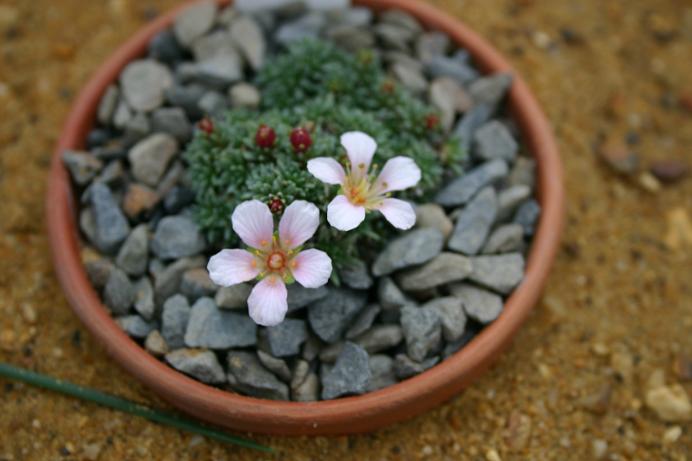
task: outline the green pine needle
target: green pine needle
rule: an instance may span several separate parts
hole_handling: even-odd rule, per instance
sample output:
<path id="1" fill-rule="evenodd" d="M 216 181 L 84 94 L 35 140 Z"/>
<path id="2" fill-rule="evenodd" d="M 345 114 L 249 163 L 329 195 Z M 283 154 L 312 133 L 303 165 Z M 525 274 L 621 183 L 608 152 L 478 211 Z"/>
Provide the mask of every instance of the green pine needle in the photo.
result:
<path id="1" fill-rule="evenodd" d="M 0 376 L 10 379 L 24 382 L 39 387 L 68 395 L 84 400 L 89 401 L 123 412 L 139 416 L 158 423 L 186 431 L 202 435 L 208 438 L 265 452 L 274 452 L 271 448 L 258 444 L 254 442 L 227 434 L 221 431 L 203 425 L 191 419 L 184 418 L 175 414 L 150 408 L 131 401 L 78 385 L 4 363 L 0 363 Z"/>

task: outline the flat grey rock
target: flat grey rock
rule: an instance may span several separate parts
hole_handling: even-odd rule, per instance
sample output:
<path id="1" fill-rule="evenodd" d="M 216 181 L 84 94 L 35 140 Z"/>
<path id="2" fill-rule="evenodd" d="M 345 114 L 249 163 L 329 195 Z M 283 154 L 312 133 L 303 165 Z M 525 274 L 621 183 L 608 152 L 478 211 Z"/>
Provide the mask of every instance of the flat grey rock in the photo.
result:
<path id="1" fill-rule="evenodd" d="M 421 373 L 427 369 L 431 368 L 439 362 L 439 357 L 431 357 L 421 362 L 417 362 L 413 360 L 405 354 L 397 354 L 394 361 L 393 368 L 396 377 L 400 380 L 406 379 Z"/>
<path id="2" fill-rule="evenodd" d="M 380 306 L 377 304 L 370 304 L 364 309 L 363 309 L 353 322 L 349 329 L 346 331 L 345 338 L 351 340 L 369 330 L 381 310 Z"/>
<path id="3" fill-rule="evenodd" d="M 342 282 L 347 286 L 354 289 L 360 289 L 365 290 L 370 288 L 374 282 L 369 272 L 367 265 L 359 260 L 353 263 L 348 265 L 341 270 L 339 274 Z"/>
<path id="4" fill-rule="evenodd" d="M 195 40 L 203 35 L 211 29 L 214 23 L 216 12 L 216 2 L 209 0 L 195 3 L 181 11 L 176 17 L 174 21 L 173 28 L 174 33 L 179 43 L 186 47 L 190 47 Z"/>
<path id="5" fill-rule="evenodd" d="M 292 43 L 304 40 L 318 37 L 326 25 L 326 18 L 324 14 L 320 12 L 312 12 L 298 18 L 298 19 L 283 23 L 276 32 L 275 37 L 276 42 L 284 46 L 288 46 Z"/>
<path id="6" fill-rule="evenodd" d="M 366 392 L 371 376 L 368 353 L 362 347 L 350 342 L 346 342 L 334 366 L 327 372 L 323 373 L 322 380 L 322 390 L 321 395 L 323 399 L 327 400 L 346 395 L 361 394 Z"/>
<path id="7" fill-rule="evenodd" d="M 424 61 L 426 65 L 426 71 L 435 78 L 440 77 L 445 77 L 452 78 L 460 84 L 466 85 L 478 78 L 478 71 L 468 64 L 462 61 L 441 55 L 434 55 Z"/>
<path id="8" fill-rule="evenodd" d="M 249 346 L 256 344 L 257 340 L 257 326 L 249 317 L 218 309 L 213 300 L 205 297 L 198 300 L 192 307 L 191 312 L 184 339 L 186 345 L 190 347 L 202 347 L 214 349 L 224 349 Z"/>
<path id="9" fill-rule="evenodd" d="M 149 57 L 166 64 L 170 66 L 174 65 L 178 62 L 183 60 L 184 56 L 184 52 L 177 40 L 174 33 L 171 29 L 166 29 L 156 34 L 149 42 L 148 47 Z"/>
<path id="10" fill-rule="evenodd" d="M 258 358 L 264 367 L 273 373 L 283 381 L 286 382 L 290 382 L 291 378 L 291 372 L 285 360 L 275 357 L 263 351 L 258 349 L 257 352 Z"/>
<path id="11" fill-rule="evenodd" d="M 324 341 L 328 343 L 333 343 L 342 338 L 345 331 L 352 321 L 367 304 L 367 293 L 340 288 L 329 288 L 329 295 L 313 303 L 308 306 L 308 320 L 313 331 Z"/>
<path id="12" fill-rule="evenodd" d="M 116 263 L 123 271 L 132 276 L 140 276 L 146 271 L 148 264 L 148 257 L 149 239 L 147 225 L 141 224 L 134 228 L 121 247 L 116 258 Z"/>
<path id="13" fill-rule="evenodd" d="M 96 183 L 91 186 L 90 202 L 93 215 L 93 229 L 94 233 L 93 240 L 94 245 L 103 253 L 114 253 L 129 234 L 130 230 L 129 223 L 123 213 L 108 187 L 101 183 Z"/>
<path id="14" fill-rule="evenodd" d="M 317 288 L 306 288 L 297 283 L 287 286 L 288 297 L 287 295 L 288 313 L 305 307 L 312 303 L 325 298 L 329 293 L 328 287 L 324 286 Z"/>
<path id="15" fill-rule="evenodd" d="M 394 76 L 402 85 L 415 94 L 422 94 L 428 87 L 428 82 L 422 71 L 418 67 L 407 65 L 402 62 L 396 62 L 391 66 L 391 71 Z"/>
<path id="16" fill-rule="evenodd" d="M 208 350 L 192 349 L 177 349 L 165 355 L 165 360 L 176 369 L 197 379 L 205 383 L 214 384 L 223 384 L 226 380 L 226 376 L 214 353 Z"/>
<path id="17" fill-rule="evenodd" d="M 230 34 L 233 41 L 253 70 L 257 71 L 263 66 L 266 53 L 266 43 L 264 35 L 260 27 L 255 20 L 248 16 L 243 16 L 233 21 L 230 27 Z"/>
<path id="18" fill-rule="evenodd" d="M 167 344 L 161 334 L 158 330 L 152 330 L 146 337 L 144 343 L 145 350 L 156 357 L 160 358 L 167 354 L 170 350 Z"/>
<path id="19" fill-rule="evenodd" d="M 469 279 L 477 283 L 501 294 L 508 295 L 520 283 L 524 275 L 524 259 L 522 255 L 518 253 L 509 253 L 511 254 L 479 256 L 472 258 L 472 265 L 473 269 Z"/>
<path id="20" fill-rule="evenodd" d="M 537 201 L 533 199 L 530 199 L 519 206 L 514 216 L 513 221 L 516 223 L 521 225 L 524 230 L 524 236 L 530 237 L 534 235 L 536 224 L 540 216 L 541 208 Z"/>
<path id="21" fill-rule="evenodd" d="M 498 215 L 497 220 L 502 223 L 512 217 L 517 207 L 527 199 L 530 197 L 531 193 L 529 186 L 523 184 L 519 184 L 502 189 L 498 194 Z"/>
<path id="22" fill-rule="evenodd" d="M 316 373 L 310 371 L 302 382 L 291 385 L 291 397 L 293 401 L 304 402 L 310 402 L 319 400 L 320 390 L 320 383 L 319 378 Z"/>
<path id="23" fill-rule="evenodd" d="M 240 351 L 230 351 L 227 356 L 228 373 L 227 377 L 229 383 L 232 388 L 250 396 L 274 400 L 289 400 L 289 390 L 287 385 L 279 380 L 276 376 L 262 366 L 261 362 L 253 353 Z"/>
<path id="24" fill-rule="evenodd" d="M 155 313 L 155 307 L 153 287 L 148 277 L 144 276 L 134 284 L 135 293 L 134 306 L 135 310 L 146 320 L 152 320 Z"/>
<path id="25" fill-rule="evenodd" d="M 106 284 L 111 272 L 115 267 L 109 259 L 100 257 L 95 259 L 91 259 L 84 262 L 85 269 L 90 282 L 98 290 L 102 289 Z"/>
<path id="26" fill-rule="evenodd" d="M 495 191 L 492 187 L 486 187 L 477 194 L 461 211 L 458 218 L 451 236 L 448 242 L 448 248 L 455 251 L 468 255 L 474 255 L 478 253 L 485 242 L 497 216 L 497 197 Z"/>
<path id="27" fill-rule="evenodd" d="M 205 266 L 207 258 L 201 257 L 196 257 L 182 258 L 167 266 L 161 269 L 156 273 L 154 286 L 156 305 L 161 305 L 171 296 L 179 292 L 180 285 L 182 277 L 185 271 L 192 268 Z M 160 260 L 152 260 L 157 262 L 161 264 Z"/>
<path id="28" fill-rule="evenodd" d="M 131 148 L 128 155 L 133 176 L 140 182 L 149 186 L 153 187 L 157 186 L 159 182 L 170 162 L 178 154 L 178 144 L 175 138 L 169 134 L 163 133 L 155 133 L 140 141 Z"/>
<path id="29" fill-rule="evenodd" d="M 117 85 L 111 84 L 106 89 L 99 103 L 97 110 L 97 119 L 101 125 L 109 125 L 115 112 L 119 99 L 119 89 Z"/>
<path id="30" fill-rule="evenodd" d="M 240 82 L 232 86 L 229 90 L 229 98 L 231 102 L 231 106 L 234 108 L 244 108 L 255 109 L 260 106 L 261 99 L 261 95 L 258 89 L 253 85 L 244 82 Z"/>
<path id="31" fill-rule="evenodd" d="M 202 36 L 195 40 L 192 46 L 193 57 L 196 61 L 201 62 L 219 55 L 225 55 L 229 54 L 239 56 L 239 53 L 229 31 L 223 29 L 219 29 Z"/>
<path id="32" fill-rule="evenodd" d="M 451 207 L 463 205 L 469 202 L 480 190 L 489 185 L 493 184 L 508 174 L 508 168 L 506 162 L 499 160 L 495 160 L 485 163 L 473 169 L 465 174 L 454 180 L 442 189 L 436 196 L 436 202 L 445 207 Z"/>
<path id="33" fill-rule="evenodd" d="M 206 84 L 216 87 L 224 87 L 243 79 L 243 71 L 242 62 L 240 58 L 237 54 L 226 53 L 216 55 L 195 64 L 190 68 L 192 78 Z"/>
<path id="34" fill-rule="evenodd" d="M 478 158 L 484 161 L 499 159 L 504 160 L 511 163 L 515 160 L 519 147 L 516 141 L 505 125 L 495 119 L 480 127 L 475 133 L 474 138 L 474 155 Z"/>
<path id="35" fill-rule="evenodd" d="M 448 238 L 453 229 L 454 225 L 451 219 L 447 215 L 442 207 L 433 203 L 428 203 L 415 206 L 416 222 L 415 226 L 418 228 L 434 228 L 440 231 L 444 238 Z"/>
<path id="36" fill-rule="evenodd" d="M 197 224 L 189 217 L 182 215 L 168 216 L 162 219 L 158 224 L 151 245 L 153 253 L 161 259 L 175 259 L 194 255 L 199 253 L 205 249 L 206 243 Z"/>
<path id="37" fill-rule="evenodd" d="M 122 315 L 127 314 L 135 299 L 135 290 L 133 285 L 125 273 L 121 270 L 117 268 L 113 268 L 110 273 L 103 292 L 103 300 L 106 305 L 114 315 Z"/>
<path id="38" fill-rule="evenodd" d="M 423 308 L 428 308 L 436 311 L 440 319 L 444 341 L 451 342 L 458 340 L 464 333 L 466 326 L 467 320 L 462 300 L 457 297 L 449 296 L 434 299 L 423 305 Z"/>
<path id="39" fill-rule="evenodd" d="M 507 93 L 512 82 L 512 75 L 507 73 L 498 73 L 488 76 L 479 78 L 472 82 L 469 87 L 469 91 L 477 104 L 486 104 L 492 107 L 497 107 Z"/>
<path id="40" fill-rule="evenodd" d="M 451 285 L 450 290 L 451 294 L 462 301 L 466 314 L 471 318 L 483 324 L 489 323 L 496 319 L 502 311 L 503 307 L 503 302 L 501 296 L 479 287 L 465 283 Z"/>
<path id="41" fill-rule="evenodd" d="M 514 224 L 509 224 L 503 225 L 494 230 L 488 239 L 482 250 L 482 254 L 492 254 L 516 252 L 521 252 L 524 247 L 524 231 L 521 225 L 512 223 Z"/>
<path id="42" fill-rule="evenodd" d="M 415 45 L 416 55 L 419 60 L 424 63 L 429 63 L 434 58 L 442 56 L 445 56 L 450 46 L 450 39 L 448 35 L 442 32 L 433 30 L 431 31 L 422 33 L 417 39 Z"/>
<path id="43" fill-rule="evenodd" d="M 284 357 L 298 355 L 302 344 L 307 340 L 308 335 L 306 322 L 304 320 L 288 318 L 281 323 L 275 326 L 266 328 L 268 342 L 272 354 L 276 357 Z"/>
<path id="44" fill-rule="evenodd" d="M 167 299 L 163 305 L 161 317 L 162 321 L 161 329 L 161 333 L 166 342 L 171 349 L 181 348 L 185 346 L 184 338 L 191 312 L 191 309 L 187 300 L 184 296 L 178 294 Z"/>
<path id="45" fill-rule="evenodd" d="M 372 270 L 373 275 L 378 276 L 386 275 L 402 269 L 423 264 L 440 254 L 443 244 L 444 237 L 439 230 L 432 228 L 423 228 L 410 231 L 391 241 L 381 252 L 378 256 L 373 265 Z"/>
<path id="46" fill-rule="evenodd" d="M 477 129 L 489 120 L 493 113 L 493 108 L 486 104 L 476 104 L 468 111 L 464 115 L 457 123 L 453 130 L 452 134 L 459 139 L 459 147 L 463 152 L 470 153 L 475 133 Z"/>
<path id="47" fill-rule="evenodd" d="M 75 184 L 82 186 L 86 185 L 96 177 L 103 167 L 103 162 L 91 154 L 87 152 L 71 150 L 67 149 L 62 152 L 62 159 L 70 174 Z"/>
<path id="48" fill-rule="evenodd" d="M 152 115 L 151 122 L 152 131 L 157 132 L 162 132 L 173 136 L 178 142 L 183 143 L 188 141 L 192 134 L 192 126 L 184 110 L 179 107 L 166 107 L 155 110 Z"/>
<path id="49" fill-rule="evenodd" d="M 472 272 L 472 266 L 471 259 L 463 255 L 452 253 L 442 253 L 434 259 L 423 266 L 406 272 L 397 277 L 398 284 L 403 290 L 410 291 L 417 291 L 426 290 L 441 285 L 455 281 L 459 281 L 469 277 Z"/>
<path id="50" fill-rule="evenodd" d="M 135 111 L 146 112 L 153 110 L 161 106 L 164 101 L 164 94 L 165 90 L 173 85 L 173 76 L 168 68 L 155 60 L 147 59 L 131 61 L 124 69 L 120 75 L 120 88 L 125 99 L 130 108 L 134 109 Z"/>
<path id="51" fill-rule="evenodd" d="M 202 297 L 213 297 L 217 291 L 217 287 L 211 279 L 208 272 L 205 268 L 193 268 L 184 272 L 181 281 L 180 292 L 193 302 Z"/>
<path id="52" fill-rule="evenodd" d="M 197 83 L 192 83 L 188 85 L 183 85 L 177 84 L 166 90 L 165 95 L 166 100 L 169 104 L 183 108 L 188 117 L 195 118 L 199 118 L 204 115 L 198 105 L 198 102 L 207 90 L 205 87 Z"/>
<path id="53" fill-rule="evenodd" d="M 410 358 L 420 362 L 438 350 L 441 344 L 441 324 L 440 317 L 436 310 L 424 307 L 406 306 L 401 310 L 401 323 L 403 332 L 406 342 L 407 353 Z"/>
<path id="54" fill-rule="evenodd" d="M 389 349 L 401 343 L 403 336 L 402 328 L 398 325 L 382 325 L 380 326 L 376 326 L 354 339 L 354 342 L 364 348 L 369 353 L 375 353 Z"/>
<path id="55" fill-rule="evenodd" d="M 371 379 L 366 391 L 370 392 L 384 388 L 397 383 L 398 381 L 394 372 L 394 360 L 387 355 L 382 354 L 370 355 L 369 363 L 371 374 Z"/>
<path id="56" fill-rule="evenodd" d="M 216 292 L 215 301 L 219 308 L 236 309 L 247 309 L 247 301 L 252 289 L 252 285 L 245 283 L 234 285 L 227 287 L 222 287 Z"/>
<path id="57" fill-rule="evenodd" d="M 147 321 L 138 315 L 125 315 L 127 316 L 116 317 L 116 323 L 130 336 L 139 339 L 146 338 L 147 335 L 157 327 L 156 323 L 151 321 Z"/>
<path id="58" fill-rule="evenodd" d="M 509 186 L 523 185 L 533 190 L 535 186 L 536 164 L 535 160 L 533 158 L 522 156 L 518 156 L 515 163 L 512 168 L 507 179 L 507 182 Z"/>

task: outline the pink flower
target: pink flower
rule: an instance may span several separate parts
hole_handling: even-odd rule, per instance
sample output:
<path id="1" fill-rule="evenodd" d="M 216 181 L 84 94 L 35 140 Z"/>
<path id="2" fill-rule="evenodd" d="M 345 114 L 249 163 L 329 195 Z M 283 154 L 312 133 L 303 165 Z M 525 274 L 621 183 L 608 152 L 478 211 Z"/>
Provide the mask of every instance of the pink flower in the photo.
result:
<path id="1" fill-rule="evenodd" d="M 212 281 L 218 285 L 229 286 L 259 278 L 260 282 L 254 287 L 248 299 L 249 315 L 258 325 L 273 326 L 282 322 L 287 311 L 287 293 L 286 284 L 296 281 L 306 288 L 317 288 L 327 283 L 332 271 L 332 262 L 328 255 L 322 251 L 315 249 L 301 250 L 301 246 L 313 236 L 319 224 L 319 210 L 314 204 L 304 201 L 295 201 L 286 208 L 279 224 L 278 234 L 274 234 L 274 223 L 271 211 L 267 205 L 257 200 L 245 201 L 237 206 L 232 215 L 232 225 L 234 230 L 249 249 L 225 249 L 213 256 L 207 266 Z"/>
<path id="2" fill-rule="evenodd" d="M 339 193 L 328 206 L 327 218 L 330 224 L 339 230 L 346 231 L 354 229 L 364 220 L 366 212 L 372 210 L 379 210 L 393 226 L 404 230 L 413 227 L 416 219 L 414 210 L 410 204 L 402 200 L 388 197 L 390 192 L 403 190 L 414 186 L 421 180 L 421 171 L 411 158 L 400 156 L 389 159 L 377 177 L 369 173 L 371 161 L 377 148 L 376 140 L 362 132 L 349 132 L 341 135 L 341 144 L 346 150 L 349 162 L 347 171 L 333 158 L 321 157 L 310 160 L 307 165 L 309 172 L 324 183 L 342 186 Z"/>

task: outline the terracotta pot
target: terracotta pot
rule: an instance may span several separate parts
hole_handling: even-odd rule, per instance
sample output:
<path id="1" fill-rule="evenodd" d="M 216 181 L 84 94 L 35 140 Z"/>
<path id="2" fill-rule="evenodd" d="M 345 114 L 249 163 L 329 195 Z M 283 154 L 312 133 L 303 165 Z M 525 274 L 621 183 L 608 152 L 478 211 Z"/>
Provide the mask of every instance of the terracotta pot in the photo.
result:
<path id="1" fill-rule="evenodd" d="M 562 169 L 556 144 L 545 116 L 525 83 L 498 52 L 468 27 L 450 16 L 420 1 L 406 0 L 360 0 L 354 2 L 377 10 L 400 8 L 414 15 L 428 28 L 441 30 L 472 54 L 476 63 L 486 72 L 510 71 L 516 76 L 508 99 L 512 112 L 538 165 L 538 191 L 542 212 L 528 260 L 525 279 L 509 298 L 502 315 L 456 354 L 426 372 L 385 389 L 363 395 L 313 403 L 279 402 L 246 397 L 205 385 L 176 371 L 149 354 L 122 331 L 109 315 L 89 281 L 80 259 L 80 243 L 76 216 L 77 206 L 67 173 L 60 159 L 61 152 L 66 148 L 83 149 L 86 136 L 94 122 L 97 105 L 104 91 L 128 62 L 142 55 L 150 38 L 171 23 L 177 11 L 186 4 L 148 24 L 108 58 L 82 90 L 66 122 L 52 160 L 46 203 L 48 230 L 55 270 L 73 310 L 114 359 L 143 383 L 174 406 L 202 420 L 236 430 L 288 435 L 344 434 L 370 431 L 419 414 L 453 397 L 480 375 L 507 346 L 539 298 L 557 249 L 563 221 L 564 195 L 562 184 Z"/>

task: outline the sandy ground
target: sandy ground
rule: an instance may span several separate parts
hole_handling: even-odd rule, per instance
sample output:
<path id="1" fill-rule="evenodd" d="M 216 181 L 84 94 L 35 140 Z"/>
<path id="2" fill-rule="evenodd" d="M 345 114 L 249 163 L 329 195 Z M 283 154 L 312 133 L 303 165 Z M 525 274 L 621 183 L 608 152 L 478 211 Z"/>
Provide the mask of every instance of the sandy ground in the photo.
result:
<path id="1" fill-rule="evenodd" d="M 676 158 L 690 162 L 692 139 L 692 0 L 476 0 L 435 0 L 435 4 L 467 22 L 508 55 L 536 93 L 556 130 L 565 164 L 569 207 L 565 239 L 544 297 L 510 349 L 491 371 L 462 395 L 442 407 L 413 420 L 370 435 L 332 438 L 256 438 L 278 449 L 275 458 L 227 446 L 44 391 L 0 380 L 0 460 L 98 459 L 103 460 L 249 460 L 253 459 L 328 460 L 591 460 L 692 460 L 692 423 L 663 421 L 644 403 L 649 377 L 680 384 L 689 397 L 692 384 L 675 363 L 692 356 L 692 179 L 657 188 L 648 175 L 625 178 L 612 173 L 596 155 L 593 147 L 604 137 L 614 143 L 629 139 L 644 168 L 654 160 Z M 43 220 L 45 180 L 52 149 L 73 97 L 94 69 L 124 39 L 149 18 L 175 1 L 0 0 L 0 359 L 152 405 L 164 404 L 119 368 L 91 338 L 68 307 L 52 271 Z"/>

